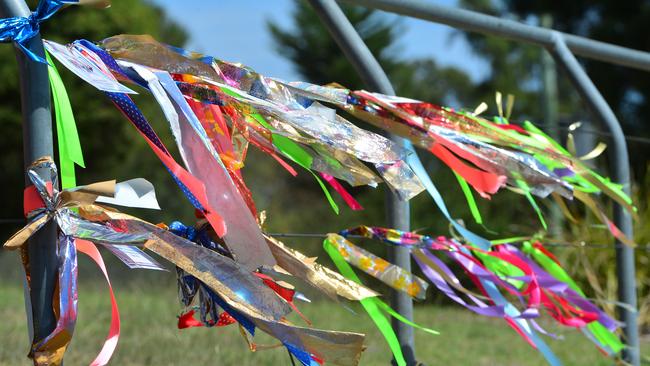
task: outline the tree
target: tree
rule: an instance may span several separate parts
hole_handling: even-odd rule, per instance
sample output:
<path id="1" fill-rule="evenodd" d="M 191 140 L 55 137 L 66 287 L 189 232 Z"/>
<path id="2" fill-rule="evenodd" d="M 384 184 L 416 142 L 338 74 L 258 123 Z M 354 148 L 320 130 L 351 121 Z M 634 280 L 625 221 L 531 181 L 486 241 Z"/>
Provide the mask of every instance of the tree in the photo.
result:
<path id="1" fill-rule="evenodd" d="M 61 74 L 70 97 L 78 128 L 87 168 L 77 170 L 79 184 L 114 178 L 124 180 L 141 176 L 150 180 L 155 184 L 161 203 L 168 209 L 166 214 L 170 219 L 181 211 L 176 208 L 185 203 L 174 184 L 153 154 L 131 126 L 103 94 L 58 65 Z M 136 0 L 113 0 L 111 8 L 101 9 L 77 6 L 71 6 L 59 12 L 42 26 L 43 38 L 65 43 L 84 38 L 94 42 L 119 33 L 148 33 L 164 42 L 181 46 L 187 38 L 184 31 L 166 18 L 162 10 L 146 1 Z M 18 218 L 22 217 L 23 162 L 19 83 L 13 47 L 6 45 L 0 48 L 0 75 L 3 81 L 0 85 L 0 120 L 2 120 L 3 132 L 0 136 L 0 165 L 4 168 L 0 177 L 0 185 L 3 189 L 3 212 L 0 218 Z M 138 97 L 136 101 L 153 123 L 163 120 L 154 99 Z M 6 236 L 18 228 L 2 224 L 0 231 Z M 158 122 L 157 129 L 163 137 L 169 136 L 167 127 Z M 36 0 L 29 5 L 34 9 Z M 191 207 L 186 212 L 192 213 Z"/>
<path id="2" fill-rule="evenodd" d="M 398 94 L 428 101 L 462 103 L 471 101 L 471 79 L 459 69 L 451 67 L 440 67 L 432 60 L 402 60 L 399 56 L 399 34 L 404 30 L 400 22 L 390 20 L 376 11 L 360 7 L 341 5 L 347 17 L 390 78 Z M 293 25 L 290 29 L 282 28 L 277 24 L 270 22 L 268 27 L 279 54 L 291 60 L 298 73 L 306 80 L 318 84 L 326 84 L 330 82 L 338 82 L 351 89 L 363 89 L 365 86 L 350 63 L 345 57 L 307 1 L 297 0 L 292 15 Z"/>

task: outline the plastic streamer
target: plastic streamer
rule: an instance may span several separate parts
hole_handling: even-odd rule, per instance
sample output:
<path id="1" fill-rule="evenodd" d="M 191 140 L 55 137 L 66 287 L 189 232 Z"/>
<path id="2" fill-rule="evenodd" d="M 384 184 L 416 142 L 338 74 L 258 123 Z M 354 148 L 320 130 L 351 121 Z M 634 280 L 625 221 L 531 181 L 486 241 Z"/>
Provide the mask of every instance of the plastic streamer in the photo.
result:
<path id="1" fill-rule="evenodd" d="M 404 157 L 404 152 L 389 140 L 379 135 L 362 130 L 336 115 L 335 111 L 313 103 L 305 106 L 295 97 L 290 88 L 245 68 L 208 57 L 203 57 L 163 45 L 147 36 L 131 36 L 123 35 L 104 40 L 102 44 L 111 54 L 120 59 L 181 75 L 183 81 L 192 80 L 190 97 L 209 103 L 223 105 L 222 109 L 246 114 L 240 118 L 249 122 L 249 127 L 257 130 L 264 129 L 263 135 L 269 137 L 272 144 L 286 154 L 287 140 L 303 143 L 314 140 L 319 145 L 309 144 L 318 157 L 324 151 L 317 146 L 326 146 L 376 165 L 379 172 L 390 185 L 407 200 L 422 190 L 406 164 L 399 163 Z M 313 168 L 310 161 L 295 161 L 304 168 Z M 154 52 L 148 54 L 143 52 L 138 46 L 146 47 Z M 334 177 L 338 175 L 324 172 Z M 292 150 L 297 151 L 292 143 Z M 151 57 L 155 54 L 161 57 Z"/>
<path id="2" fill-rule="evenodd" d="M 604 193 L 625 207 L 633 214 L 636 210 L 631 204 L 630 198 L 621 190 L 620 185 L 614 184 L 586 167 L 582 161 L 572 155 L 529 122 L 525 122 L 522 127 L 510 125 L 506 118 L 500 118 L 499 123 L 492 123 L 468 112 L 457 111 L 410 99 L 360 91 L 352 91 L 331 87 L 312 86 L 306 83 L 292 85 L 298 93 L 301 89 L 306 97 L 318 94 L 318 99 L 335 104 L 359 118 L 389 132 L 405 137 L 418 146 L 430 151 L 439 158 L 483 196 L 488 197 L 505 183 L 520 189 L 545 225 L 541 212 L 530 194 L 544 197 L 553 192 L 570 199 L 573 191 L 588 193 Z M 633 245 L 632 241 L 614 227 L 600 208 L 589 201 L 584 194 L 576 194 L 577 199 L 583 201 L 610 230 L 613 235 L 628 245 Z M 473 215 L 477 219 L 475 208 L 461 180 L 461 184 Z M 460 161 L 457 157 L 461 157 L 476 167 Z M 347 93 L 348 97 L 345 103 L 340 96 Z M 338 94 L 331 89 L 339 89 Z"/>
<path id="3" fill-rule="evenodd" d="M 233 249 L 233 253 L 239 262 L 245 264 L 250 264 L 250 269 L 255 269 L 262 265 L 272 267 L 275 263 L 271 253 L 266 244 L 253 215 L 248 208 L 239 190 L 228 173 L 218 153 L 212 144 L 208 141 L 207 133 L 178 89 L 169 74 L 162 72 L 153 73 L 136 65 L 129 66 L 144 79 L 165 112 L 183 159 L 191 174 L 204 183 L 209 204 L 217 210 L 230 230 L 225 234 L 224 239 L 227 245 Z"/>
<path id="4" fill-rule="evenodd" d="M 81 147 L 74 117 L 67 92 L 58 72 L 51 59 L 46 51 L 46 57 L 49 64 L 48 73 L 53 100 L 57 133 L 61 173 L 61 184 L 63 189 L 75 187 L 76 183 L 74 164 L 85 167 Z"/>
<path id="5" fill-rule="evenodd" d="M 416 262 L 434 285 L 452 300 L 481 315 L 499 317 L 510 320 L 505 307 L 488 305 L 483 301 L 484 297 L 468 290 L 461 285 L 459 280 L 445 263 L 434 256 L 430 251 L 446 254 L 448 258 L 460 266 L 473 282 L 481 288 L 481 279 L 489 280 L 517 298 L 522 304 L 526 304 L 526 309 L 521 312 L 520 320 L 539 317 L 537 309 L 543 308 L 560 324 L 581 329 L 604 353 L 612 355 L 617 353 L 624 347 L 614 332 L 620 324 L 587 299 L 582 291 L 550 253 L 538 242 L 524 242 L 524 252 L 511 245 L 501 244 L 488 251 L 465 245 L 443 237 L 433 238 L 418 234 L 383 228 L 362 226 L 342 231 L 342 236 L 357 235 L 377 239 L 390 244 L 410 248 Z M 455 291 L 463 292 L 473 304 L 466 302 Z M 484 292 L 489 302 L 496 303 L 489 292 Z M 539 344 L 532 339 L 533 346 Z"/>
<path id="6" fill-rule="evenodd" d="M 317 101 L 326 101 L 388 131 L 405 137 L 437 156 L 456 173 L 475 220 L 483 222 L 467 187 L 471 186 L 482 196 L 488 198 L 506 185 L 524 194 L 546 228 L 545 221 L 533 195 L 543 197 L 555 193 L 570 199 L 575 191 L 594 193 L 603 192 L 618 201 L 624 202 L 630 211 L 634 211 L 627 196 L 617 187 L 596 174 L 541 133 L 526 124 L 523 128 L 511 125 L 503 115 L 496 124 L 471 113 L 453 110 L 410 99 L 301 83 L 287 83 L 266 77 L 242 66 L 158 43 L 150 37 L 122 35 L 103 40 L 102 46 L 113 55 L 122 60 L 169 72 L 177 83 L 182 94 L 195 104 L 194 112 L 201 109 L 196 104 L 210 105 L 225 118 L 226 124 L 221 123 L 218 130 L 229 129 L 230 134 L 261 148 L 277 159 L 276 150 L 308 170 L 318 165 L 318 169 L 336 169 L 334 161 L 346 163 L 324 152 L 323 146 L 374 164 L 382 177 L 402 198 L 407 199 L 419 193 L 423 188 L 411 165 L 402 162 L 410 152 L 393 147 L 389 141 L 357 128 Z M 587 205 L 608 227 L 614 236 L 631 245 L 632 241 L 616 228 L 593 200 L 578 192 L 575 196 Z M 334 180 L 327 180 L 353 210 L 361 206 Z M 233 177 L 243 162 L 245 148 L 240 150 L 234 164 L 227 164 L 226 169 Z M 322 181 L 314 174 L 334 209 L 338 211 Z M 340 178 L 344 175 L 321 170 L 320 176 Z M 121 70 L 111 69 L 124 79 L 138 82 Z M 310 146 L 309 152 L 302 147 L 298 149 L 296 144 Z M 348 181 L 349 173 L 357 174 L 347 165 Z M 322 166 L 319 162 L 328 162 L 329 168 Z"/>
<path id="7" fill-rule="evenodd" d="M 330 331 L 294 326 L 283 317 L 291 310 L 285 300 L 264 284 L 262 280 L 229 258 L 218 253 L 218 252 L 194 243 L 152 225 L 140 222 L 133 222 L 129 229 L 135 232 L 143 230 L 149 231 L 153 234 L 144 246 L 166 259 L 197 279 L 211 290 L 207 292 L 212 302 L 224 310 L 241 324 L 252 337 L 256 327 L 278 339 L 283 343 L 291 345 L 312 356 L 313 360 L 319 360 L 338 365 L 357 365 L 362 349 L 363 334 Z M 288 347 L 290 352 L 294 348 Z M 300 355 L 295 356 L 300 359 Z"/>
<path id="8" fill-rule="evenodd" d="M 395 317 L 399 320 L 408 324 L 424 330 L 432 334 L 439 334 L 438 332 L 418 325 L 401 316 L 386 304 L 377 298 L 367 298 L 359 301 L 364 309 L 380 331 L 384 337 L 389 347 L 398 366 L 405 366 L 406 362 L 396 335 L 393 330 L 390 323 L 382 311 L 386 312 Z M 346 262 L 345 258 L 341 254 L 334 246 L 328 235 L 323 244 L 325 250 L 341 273 L 347 278 L 355 282 L 360 284 L 361 282 L 352 269 Z"/>

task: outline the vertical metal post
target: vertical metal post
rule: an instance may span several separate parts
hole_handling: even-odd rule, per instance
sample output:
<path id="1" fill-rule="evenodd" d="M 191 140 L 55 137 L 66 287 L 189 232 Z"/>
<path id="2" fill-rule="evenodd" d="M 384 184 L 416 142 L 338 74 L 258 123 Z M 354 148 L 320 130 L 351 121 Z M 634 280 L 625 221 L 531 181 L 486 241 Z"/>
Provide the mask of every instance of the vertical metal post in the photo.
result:
<path id="1" fill-rule="evenodd" d="M 554 140 L 559 141 L 560 137 L 558 119 L 558 95 L 557 76 L 555 64 L 552 57 L 549 53 L 542 50 L 541 60 L 542 68 L 543 94 L 544 124 L 548 126 L 549 134 Z M 561 211 L 557 205 L 551 206 L 549 214 L 550 218 L 549 233 L 553 238 L 560 239 L 563 233 L 562 220 L 563 220 Z M 553 20 L 551 14 L 543 14 L 540 18 L 542 27 L 551 28 Z"/>
<path id="2" fill-rule="evenodd" d="M 16 47 L 16 56 L 19 71 L 21 96 L 21 107 L 23 118 L 23 138 L 24 164 L 26 169 L 35 160 L 46 155 L 53 156 L 53 145 L 49 82 L 47 65 L 33 61 Z M 37 341 L 45 337 L 53 331 L 56 325 L 56 320 L 52 306 L 53 295 L 57 279 L 56 228 L 55 223 L 51 222 L 32 235 L 28 242 L 29 272 L 31 286 L 29 290 L 31 307 L 28 311 L 28 316 L 33 322 L 32 327 L 33 339 Z M 24 0 L 2 0 L 0 4 L 0 17 L 28 17 L 31 12 Z M 39 35 L 28 42 L 27 47 L 36 54 L 44 58 L 43 44 Z M 31 184 L 25 175 L 26 186 Z"/>
<path id="3" fill-rule="evenodd" d="M 553 36 L 553 46 L 548 48 L 557 63 L 563 67 L 585 101 L 595 115 L 612 134 L 612 149 L 610 165 L 611 176 L 615 182 L 622 184 L 624 192 L 630 195 L 630 175 L 628 151 L 623 131 L 617 118 L 610 107 L 569 49 L 566 44 L 561 34 L 556 32 Z M 637 306 L 634 249 L 627 246 L 617 240 L 616 245 L 616 257 L 619 301 L 628 306 L 618 306 L 620 319 L 625 323 L 623 341 L 627 344 L 623 354 L 624 360 L 635 366 L 640 365 L 640 356 L 637 314 Z M 614 203 L 614 223 L 628 237 L 633 238 L 632 218 L 621 205 Z"/>
<path id="4" fill-rule="evenodd" d="M 345 55 L 354 67 L 367 87 L 373 91 L 379 92 L 387 95 L 395 95 L 394 90 L 386 74 L 338 5 L 334 0 L 308 0 Z M 398 196 L 387 190 L 386 195 L 386 215 L 389 226 L 398 229 L 408 231 L 410 227 L 410 208 L 408 202 L 400 200 Z M 402 349 L 405 358 L 408 365 L 416 365 L 413 328 L 393 318 L 392 324 Z M 391 291 L 391 304 L 395 310 L 408 319 L 413 319 L 413 304 L 411 298 L 405 293 L 398 291 Z M 389 251 L 389 259 L 394 263 L 410 271 L 410 253 L 407 248 L 391 247 Z M 394 135 L 388 136 L 399 145 L 408 146 L 406 140 Z"/>

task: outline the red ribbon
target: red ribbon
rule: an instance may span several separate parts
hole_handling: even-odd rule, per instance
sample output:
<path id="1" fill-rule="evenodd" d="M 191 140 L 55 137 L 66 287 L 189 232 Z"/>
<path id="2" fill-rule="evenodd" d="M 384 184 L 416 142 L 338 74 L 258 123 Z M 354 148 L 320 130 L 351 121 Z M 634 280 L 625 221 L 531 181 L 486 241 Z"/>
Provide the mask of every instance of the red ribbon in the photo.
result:
<path id="1" fill-rule="evenodd" d="M 195 312 L 194 310 L 192 310 L 180 315 L 178 318 L 178 323 L 177 325 L 178 329 L 184 329 L 194 327 L 201 327 L 205 326 L 202 322 L 194 318 Z M 225 326 L 235 323 L 236 321 L 231 315 L 224 311 L 220 315 L 215 325 L 218 327 Z"/>
<path id="2" fill-rule="evenodd" d="M 44 202 L 40 194 L 34 185 L 30 185 L 24 189 L 24 197 L 23 202 L 24 216 L 27 217 L 29 213 L 36 210 L 41 209 L 46 207 Z M 54 195 L 53 194 L 53 188 L 51 182 L 46 182 L 46 189 L 50 196 Z"/>
<path id="3" fill-rule="evenodd" d="M 263 281 L 265 285 L 273 290 L 288 303 L 291 308 L 308 324 L 311 325 L 311 321 L 303 315 L 295 305 L 293 301 L 295 293 L 295 290 L 285 287 L 279 284 L 271 277 L 258 272 L 253 272 L 254 276 L 255 275 Z"/>

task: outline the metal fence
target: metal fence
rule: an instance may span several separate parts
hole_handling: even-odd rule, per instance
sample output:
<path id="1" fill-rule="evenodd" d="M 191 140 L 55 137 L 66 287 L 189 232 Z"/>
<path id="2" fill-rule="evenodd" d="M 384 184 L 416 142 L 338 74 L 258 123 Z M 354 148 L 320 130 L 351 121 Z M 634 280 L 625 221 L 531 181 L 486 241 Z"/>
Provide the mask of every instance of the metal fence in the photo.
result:
<path id="1" fill-rule="evenodd" d="M 611 176 L 617 182 L 623 184 L 626 193 L 630 193 L 630 176 L 627 145 L 619 122 L 609 106 L 571 52 L 585 57 L 650 71 L 650 53 L 630 49 L 465 10 L 450 8 L 416 0 L 343 0 L 350 3 L 444 24 L 466 30 L 495 35 L 523 42 L 533 43 L 545 47 L 565 71 L 592 111 L 612 138 L 612 153 Z M 17 49 L 16 55 L 19 68 L 23 120 L 24 162 L 26 166 L 39 157 L 53 154 L 52 127 L 49 84 L 46 65 L 29 59 Z M 56 320 L 51 306 L 56 280 L 56 249 L 52 244 L 56 239 L 56 228 L 51 224 L 34 234 L 29 242 L 31 288 L 25 299 L 29 324 L 30 338 L 42 339 L 55 328 Z M 395 94 L 390 80 L 334 0 L 309 0 L 319 16 L 369 89 L 389 95 Z M 632 248 L 616 243 L 616 251 L 619 292 L 619 316 L 625 324 L 624 340 L 627 345 L 623 355 L 625 360 L 635 366 L 640 364 L 637 312 L 630 309 L 637 309 L 634 252 Z M 387 225 L 402 230 L 409 230 L 409 204 L 387 190 Z M 400 322 L 392 322 L 409 366 L 416 364 L 413 329 Z M 1 0 L 0 5 L 0 16 L 7 17 L 17 16 L 28 17 L 31 11 L 23 0 Z M 413 309 L 410 296 L 393 290 L 391 297 L 392 306 L 404 316 L 412 320 Z M 632 237 L 632 219 L 620 204 L 614 205 L 614 222 L 626 236 Z M 390 260 L 406 269 L 410 269 L 410 258 L 407 248 L 391 248 Z M 27 49 L 44 58 L 43 46 L 40 37 L 34 37 L 27 45 Z M 390 136 L 394 141 L 407 148 L 411 148 L 410 143 L 396 136 Z"/>
<path id="2" fill-rule="evenodd" d="M 630 171 L 627 144 L 621 125 L 610 107 L 572 53 L 602 61 L 650 71 L 650 53 L 618 46 L 544 28 L 532 26 L 471 11 L 437 5 L 431 1 L 427 2 L 416 0 L 342 0 L 349 3 L 443 24 L 465 30 L 503 37 L 517 41 L 535 44 L 544 47 L 564 70 L 596 118 L 610 135 L 612 141 L 610 175 L 616 182 L 622 184 L 626 194 L 630 194 Z M 321 19 L 343 52 L 355 68 L 369 89 L 386 94 L 394 94 L 390 80 L 340 8 L 335 0 L 309 0 Z M 635 366 L 640 365 L 640 354 L 637 315 L 637 306 L 634 249 L 617 242 L 615 246 L 618 283 L 619 318 L 625 323 L 623 338 L 626 346 L 622 356 L 625 361 Z M 388 224 L 400 228 L 408 227 L 409 207 L 407 202 L 399 202 L 398 198 L 387 192 L 388 209 L 387 218 Z M 413 330 L 394 320 L 393 324 L 409 366 L 416 364 Z M 621 205 L 614 203 L 614 222 L 626 236 L 633 237 L 631 217 Z M 393 291 L 392 304 L 397 311 L 408 317 L 412 315 L 412 303 L 410 299 Z M 406 268 L 410 268 L 410 258 L 398 248 L 391 248 L 391 254 L 395 263 Z M 391 137 L 399 143 L 403 143 L 400 138 Z"/>

